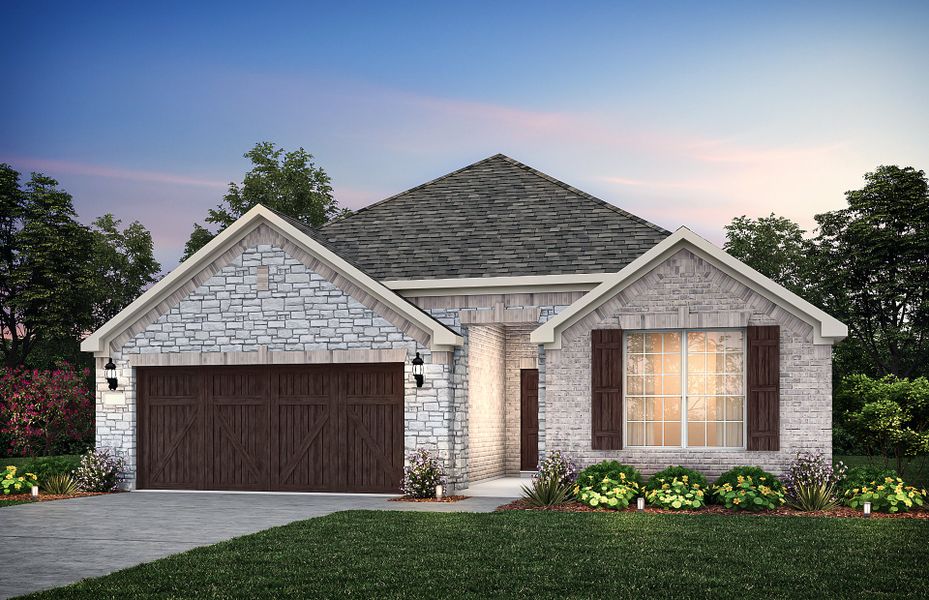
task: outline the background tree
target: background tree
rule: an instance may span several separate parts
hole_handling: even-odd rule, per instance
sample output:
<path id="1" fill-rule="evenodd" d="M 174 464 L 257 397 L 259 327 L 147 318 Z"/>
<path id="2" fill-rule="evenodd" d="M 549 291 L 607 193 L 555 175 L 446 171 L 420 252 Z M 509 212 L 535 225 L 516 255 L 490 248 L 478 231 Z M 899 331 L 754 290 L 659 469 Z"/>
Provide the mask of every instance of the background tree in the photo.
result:
<path id="1" fill-rule="evenodd" d="M 31 352 L 39 345 L 64 340 L 77 340 L 90 325 L 91 303 L 89 274 L 86 265 L 93 246 L 92 236 L 86 227 L 77 222 L 71 196 L 58 188 L 56 180 L 34 173 L 24 189 L 19 186 L 19 174 L 8 165 L 0 165 L 0 302 L 0 349 L 4 365 L 13 366 L 25 364 Z"/>
<path id="2" fill-rule="evenodd" d="M 770 216 L 753 219 L 743 216 L 734 218 L 731 223 L 725 227 L 726 233 L 725 251 L 749 265 L 756 270 L 790 290 L 806 298 L 811 295 L 811 255 L 814 250 L 810 241 L 805 238 L 805 231 L 797 224 L 789 219 L 777 216 L 773 212 Z"/>
<path id="3" fill-rule="evenodd" d="M 823 299 L 833 314 L 848 324 L 852 340 L 867 362 L 864 371 L 879 375 L 891 374 L 901 377 L 929 375 L 929 236 L 929 183 L 924 172 L 909 167 L 881 166 L 866 175 L 863 189 L 846 192 L 848 208 L 815 216 L 820 230 L 816 239 L 818 270 Z"/>
<path id="4" fill-rule="evenodd" d="M 344 212 L 333 197 L 330 179 L 324 170 L 312 162 L 313 156 L 301 148 L 294 151 L 286 152 L 271 142 L 260 142 L 244 155 L 253 164 L 240 186 L 233 181 L 219 206 L 209 211 L 206 222 L 216 226 L 218 234 L 258 203 L 316 228 Z M 184 261 L 217 235 L 195 222 L 193 231 L 185 246 Z"/>
<path id="5" fill-rule="evenodd" d="M 91 329 L 99 328 L 139 296 L 148 286 L 156 281 L 162 265 L 154 258 L 154 248 L 151 234 L 138 220 L 120 230 L 121 221 L 109 213 L 93 221 L 92 231 L 94 243 L 89 267 L 93 286 L 93 295 L 91 321 Z"/>

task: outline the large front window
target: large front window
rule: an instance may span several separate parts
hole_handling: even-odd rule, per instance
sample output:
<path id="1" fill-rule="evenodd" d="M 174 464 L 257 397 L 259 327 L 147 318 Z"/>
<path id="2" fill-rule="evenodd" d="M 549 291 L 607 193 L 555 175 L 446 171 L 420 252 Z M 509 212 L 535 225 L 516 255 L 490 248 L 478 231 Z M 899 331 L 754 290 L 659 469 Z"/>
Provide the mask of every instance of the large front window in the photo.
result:
<path id="1" fill-rule="evenodd" d="M 626 438 L 628 446 L 709 447 L 744 447 L 744 336 L 742 330 L 676 330 L 656 332 L 628 332 L 625 337 L 625 404 Z"/>

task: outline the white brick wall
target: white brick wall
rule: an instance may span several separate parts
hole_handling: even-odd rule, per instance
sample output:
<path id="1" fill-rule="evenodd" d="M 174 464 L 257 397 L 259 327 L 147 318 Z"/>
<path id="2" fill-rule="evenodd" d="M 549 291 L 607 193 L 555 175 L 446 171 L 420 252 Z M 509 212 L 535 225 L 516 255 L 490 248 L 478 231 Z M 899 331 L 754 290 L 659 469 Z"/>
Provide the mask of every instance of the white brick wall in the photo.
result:
<path id="1" fill-rule="evenodd" d="M 647 474 L 673 464 L 680 464 L 714 476 L 733 466 L 750 464 L 781 473 L 798 450 L 819 450 L 831 456 L 831 346 L 813 345 L 811 327 L 686 250 L 681 250 L 589 316 L 565 331 L 562 350 L 547 351 L 544 362 L 544 390 L 540 390 L 543 417 L 544 445 L 546 450 L 563 449 L 584 465 L 612 458 L 635 466 Z M 648 323 L 655 319 L 663 319 L 669 327 L 713 326 L 723 324 L 780 325 L 781 392 L 780 401 L 780 452 L 754 452 L 725 450 L 629 448 L 618 451 L 595 451 L 591 449 L 590 392 L 590 329 L 617 327 L 628 329 Z"/>
<path id="2" fill-rule="evenodd" d="M 504 382 L 505 378 L 505 335 L 502 327 L 493 325 L 469 326 L 469 393 L 469 446 L 470 482 L 505 475 L 506 441 L 506 414 Z"/>

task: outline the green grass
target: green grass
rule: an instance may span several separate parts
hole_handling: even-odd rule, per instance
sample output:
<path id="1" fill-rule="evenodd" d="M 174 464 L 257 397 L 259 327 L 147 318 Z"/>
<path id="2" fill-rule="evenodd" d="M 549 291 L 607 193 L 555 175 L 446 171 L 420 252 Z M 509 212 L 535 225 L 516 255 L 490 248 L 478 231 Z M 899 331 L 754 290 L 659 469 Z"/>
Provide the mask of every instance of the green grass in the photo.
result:
<path id="1" fill-rule="evenodd" d="M 929 488 L 929 456 L 917 456 L 906 467 L 902 477 L 908 483 L 915 486 Z M 851 456 L 835 455 L 834 460 L 842 460 L 848 467 L 863 466 L 877 466 L 891 468 L 895 468 L 895 461 L 883 457 Z"/>
<path id="2" fill-rule="evenodd" d="M 32 500 L 15 500 L 5 499 L 0 495 L 0 507 L 12 506 L 20 504 L 24 504 L 32 502 Z"/>
<path id="3" fill-rule="evenodd" d="M 926 567 L 929 562 L 929 521 L 740 516 L 513 512 L 489 514 L 349 511 L 284 526 L 192 551 L 63 588 L 28 596 L 32 598 L 167 598 L 190 597 L 225 598 L 484 598 L 493 597 L 592 598 L 786 598 L 862 597 L 871 598 L 929 597 Z"/>

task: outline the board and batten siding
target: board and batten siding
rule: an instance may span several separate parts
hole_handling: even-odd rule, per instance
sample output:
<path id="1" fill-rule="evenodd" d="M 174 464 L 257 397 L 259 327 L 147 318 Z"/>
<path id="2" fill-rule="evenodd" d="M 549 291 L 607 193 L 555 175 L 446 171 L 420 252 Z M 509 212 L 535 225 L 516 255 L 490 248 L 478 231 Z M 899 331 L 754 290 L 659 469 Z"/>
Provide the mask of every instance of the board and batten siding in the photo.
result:
<path id="1" fill-rule="evenodd" d="M 544 450 L 562 449 L 583 465 L 612 459 L 632 465 L 649 474 L 668 466 L 680 464 L 714 476 L 736 465 L 756 465 L 781 474 L 798 451 L 821 451 L 831 458 L 831 346 L 813 344 L 812 327 L 716 268 L 713 264 L 686 250 L 680 250 L 563 333 L 561 350 L 546 350 L 541 402 L 544 412 Z M 746 331 L 747 340 L 756 339 L 757 364 L 747 366 L 748 388 L 745 395 L 752 431 L 745 449 L 661 448 L 629 447 L 615 431 L 616 400 L 622 380 L 621 360 L 608 356 L 622 330 L 708 328 L 737 327 Z M 605 361 L 620 368 L 595 372 L 594 365 Z M 613 398 L 606 411 L 602 408 L 604 398 Z M 600 330 L 614 330 L 612 334 L 596 333 Z"/>

